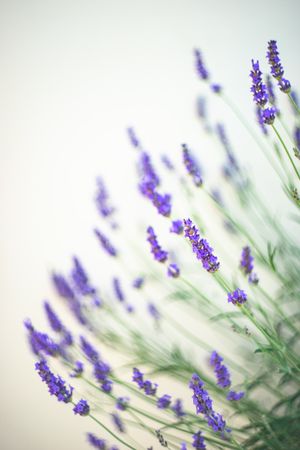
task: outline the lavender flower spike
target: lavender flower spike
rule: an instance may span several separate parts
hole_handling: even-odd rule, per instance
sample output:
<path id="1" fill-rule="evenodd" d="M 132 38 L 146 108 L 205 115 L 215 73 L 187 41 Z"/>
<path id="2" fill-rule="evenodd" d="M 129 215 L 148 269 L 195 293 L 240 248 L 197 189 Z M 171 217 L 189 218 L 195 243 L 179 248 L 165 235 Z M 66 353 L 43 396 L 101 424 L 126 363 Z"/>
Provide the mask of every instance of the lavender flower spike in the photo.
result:
<path id="1" fill-rule="evenodd" d="M 88 277 L 82 265 L 77 257 L 73 257 L 73 267 L 71 272 L 71 276 L 74 284 L 78 292 L 82 295 L 90 295 L 95 293 L 95 289 L 90 285 Z"/>
<path id="2" fill-rule="evenodd" d="M 167 394 L 166 394 L 159 398 L 158 397 L 157 403 L 157 407 L 160 409 L 164 409 L 168 408 L 171 402 L 171 396 Z"/>
<path id="3" fill-rule="evenodd" d="M 283 67 L 281 63 L 277 46 L 277 42 L 274 40 L 270 40 L 268 43 L 268 47 L 267 56 L 268 62 L 271 68 L 271 73 L 274 78 L 278 81 L 278 84 L 283 93 L 289 93 L 291 89 L 291 85 L 289 81 L 287 79 L 283 78 L 284 72 Z"/>
<path id="4" fill-rule="evenodd" d="M 97 229 L 94 230 L 95 234 L 99 240 L 100 243 L 103 248 L 109 255 L 113 256 L 117 256 L 117 252 L 106 236 Z"/>
<path id="5" fill-rule="evenodd" d="M 56 377 L 50 370 L 45 360 L 41 361 L 36 363 L 35 368 L 37 371 L 43 382 L 47 384 L 50 395 L 55 395 L 59 401 L 63 401 L 62 402 L 66 403 L 71 402 L 73 389 L 70 385 L 68 389 L 64 380 L 60 376 Z"/>
<path id="6" fill-rule="evenodd" d="M 93 434 L 91 433 L 87 433 L 87 438 L 90 445 L 99 450 L 105 450 L 107 449 L 106 442 L 104 439 L 98 438 Z"/>
<path id="7" fill-rule="evenodd" d="M 96 205 L 100 215 L 105 218 L 109 217 L 110 216 L 115 212 L 115 208 L 110 205 L 109 202 L 109 196 L 106 187 L 102 178 L 98 177 L 97 180 L 97 190 L 95 198 Z"/>
<path id="8" fill-rule="evenodd" d="M 204 443 L 204 438 L 202 435 L 201 431 L 199 431 L 193 435 L 193 441 L 192 446 L 197 450 L 205 450 L 206 448 L 205 441 Z"/>
<path id="9" fill-rule="evenodd" d="M 196 70 L 198 75 L 202 80 L 206 80 L 209 78 L 209 74 L 204 64 L 200 50 L 196 49 L 194 50 L 195 60 Z"/>
<path id="10" fill-rule="evenodd" d="M 201 260 L 203 266 L 207 271 L 211 273 L 215 272 L 219 269 L 220 265 L 217 258 L 213 253 L 213 250 L 205 239 L 200 239 L 199 231 L 198 230 L 190 219 L 184 219 L 184 235 L 191 241 L 193 251 L 196 255 L 197 259 Z"/>
<path id="11" fill-rule="evenodd" d="M 257 60 L 255 63 L 253 59 L 252 61 L 252 69 L 250 73 L 250 77 L 252 78 L 252 84 L 251 91 L 253 94 L 253 99 L 255 103 L 261 107 L 265 106 L 268 100 L 268 96 L 266 87 L 262 79 L 262 73 L 260 70 L 259 63 Z"/>
<path id="12" fill-rule="evenodd" d="M 194 183 L 197 187 L 202 186 L 203 182 L 201 174 L 201 170 L 199 166 L 195 160 L 192 156 L 186 144 L 182 144 L 183 156 L 183 161 L 186 168 L 188 172 L 192 177 Z"/>
<path id="13" fill-rule="evenodd" d="M 52 308 L 49 302 L 45 301 L 44 304 L 44 306 L 48 320 L 52 329 L 57 332 L 62 332 L 64 328 L 59 318 Z"/>
<path id="14" fill-rule="evenodd" d="M 151 248 L 151 252 L 156 260 L 160 262 L 164 262 L 166 261 L 168 257 L 168 253 L 162 249 L 158 243 L 153 227 L 149 226 L 147 230 L 148 235 L 147 239 L 150 244 Z"/>

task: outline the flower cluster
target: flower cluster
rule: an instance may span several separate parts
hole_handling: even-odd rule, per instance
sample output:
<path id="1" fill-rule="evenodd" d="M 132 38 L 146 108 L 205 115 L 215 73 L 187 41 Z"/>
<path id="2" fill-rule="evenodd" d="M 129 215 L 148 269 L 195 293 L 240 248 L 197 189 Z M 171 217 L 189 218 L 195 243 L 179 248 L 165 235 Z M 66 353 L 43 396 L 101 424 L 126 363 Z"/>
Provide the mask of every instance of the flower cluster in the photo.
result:
<path id="1" fill-rule="evenodd" d="M 261 110 L 261 116 L 264 123 L 269 125 L 273 123 L 275 119 L 275 115 L 276 111 L 274 107 L 266 107 L 268 100 L 268 95 L 266 86 L 263 82 L 262 77 L 262 73 L 259 66 L 259 62 L 252 60 L 252 69 L 250 73 L 250 77 L 252 78 L 252 84 L 251 91 L 253 95 L 253 99 L 256 104 Z"/>
<path id="2" fill-rule="evenodd" d="M 183 160 L 185 166 L 188 172 L 191 176 L 195 185 L 200 187 L 203 183 L 200 166 L 198 164 L 191 154 L 191 153 L 186 144 L 182 144 Z"/>
<path id="3" fill-rule="evenodd" d="M 110 205 L 108 193 L 106 187 L 102 178 L 98 177 L 97 182 L 97 190 L 95 198 L 96 205 L 100 215 L 105 218 L 109 217 L 110 216 L 115 212 L 115 208 Z"/>
<path id="4" fill-rule="evenodd" d="M 239 306 L 243 304 L 247 301 L 247 294 L 241 289 L 237 288 L 237 289 L 233 291 L 228 293 L 228 302 Z"/>
<path id="5" fill-rule="evenodd" d="M 281 91 L 285 93 L 289 93 L 291 89 L 291 85 L 289 81 L 283 77 L 284 73 L 284 71 L 281 63 L 277 46 L 277 42 L 274 40 L 269 40 L 268 45 L 267 58 L 271 69 L 271 73 L 272 75 L 278 82 L 279 87 Z"/>
<path id="6" fill-rule="evenodd" d="M 153 166 L 149 155 L 145 152 L 141 152 L 140 157 L 139 165 L 141 176 L 141 181 L 139 185 L 140 192 L 151 201 L 156 208 L 158 213 L 166 217 L 170 216 L 171 210 L 171 196 L 168 194 L 162 194 L 157 191 L 160 181 L 155 171 Z"/>
<path id="7" fill-rule="evenodd" d="M 144 376 L 140 370 L 136 368 L 133 368 L 133 372 L 132 381 L 136 383 L 141 390 L 144 390 L 145 395 L 150 395 L 152 396 L 156 394 L 157 386 L 157 384 L 153 383 L 149 380 L 144 380 Z"/>
<path id="8" fill-rule="evenodd" d="M 220 265 L 217 258 L 213 253 L 213 250 L 205 239 L 202 238 L 200 239 L 199 231 L 193 223 L 191 219 L 184 219 L 184 234 L 189 240 L 191 242 L 193 251 L 196 255 L 197 259 L 201 260 L 203 268 L 209 272 L 212 273 L 216 272 L 219 269 Z"/>
<path id="9" fill-rule="evenodd" d="M 193 374 L 189 386 L 193 392 L 193 402 L 196 408 L 197 414 L 203 414 L 207 422 L 208 426 L 212 428 L 214 432 L 219 432 L 223 433 L 226 431 L 230 431 L 226 427 L 226 423 L 222 416 L 218 413 L 213 410 L 213 405 L 212 400 L 207 392 L 204 388 L 204 383 L 201 379 L 197 374 Z"/>
<path id="10" fill-rule="evenodd" d="M 223 358 L 215 351 L 213 351 L 211 355 L 210 362 L 213 367 L 214 365 L 215 376 L 216 374 L 217 379 L 217 383 L 220 387 L 225 388 L 229 387 L 231 385 L 230 374 L 228 369 L 223 363 L 222 365 Z"/>
<path id="11" fill-rule="evenodd" d="M 242 271 L 245 275 L 249 275 L 248 280 L 249 282 L 253 284 L 257 284 L 259 280 L 258 279 L 257 275 L 253 273 L 254 266 L 253 261 L 254 263 L 254 258 L 252 255 L 251 250 L 249 246 L 247 246 L 242 249 L 242 251 L 240 263 L 240 267 Z"/>
<path id="12" fill-rule="evenodd" d="M 83 416 L 87 416 L 88 414 L 89 416 L 90 408 L 86 400 L 82 399 L 76 404 L 75 405 L 73 409 L 74 413 Z"/>
<path id="13" fill-rule="evenodd" d="M 96 236 L 98 239 L 103 249 L 111 256 L 117 256 L 117 251 L 106 236 L 101 232 L 97 229 L 94 230 Z"/>
<path id="14" fill-rule="evenodd" d="M 157 237 L 154 231 L 153 227 L 149 226 L 147 230 L 147 234 L 148 234 L 147 240 L 150 244 L 151 248 L 151 252 L 156 260 L 162 263 L 166 261 L 168 257 L 168 253 L 162 249 L 157 240 Z"/>
<path id="15" fill-rule="evenodd" d="M 46 361 L 42 360 L 35 364 L 35 368 L 43 382 L 47 384 L 50 395 L 53 395 L 57 397 L 57 400 L 65 403 L 69 403 L 72 399 L 73 388 L 70 385 L 67 389 L 66 382 L 59 376 L 55 376 L 50 370 Z"/>

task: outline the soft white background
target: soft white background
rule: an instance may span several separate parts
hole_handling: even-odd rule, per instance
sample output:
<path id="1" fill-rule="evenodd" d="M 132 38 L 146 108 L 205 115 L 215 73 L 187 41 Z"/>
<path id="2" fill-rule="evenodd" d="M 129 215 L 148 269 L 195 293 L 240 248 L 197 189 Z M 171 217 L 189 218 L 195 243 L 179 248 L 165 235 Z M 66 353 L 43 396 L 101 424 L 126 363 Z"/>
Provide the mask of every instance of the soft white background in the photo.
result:
<path id="1" fill-rule="evenodd" d="M 195 119 L 194 106 L 195 96 L 203 89 L 193 72 L 192 49 L 197 46 L 201 48 L 214 79 L 226 85 L 228 95 L 234 96 L 240 107 L 252 118 L 248 73 L 251 57 L 264 59 L 267 40 L 274 38 L 278 40 L 287 76 L 296 83 L 299 79 L 299 2 L 283 0 L 272 1 L 134 0 L 62 0 L 56 1 L 0 0 L 0 213 L 0 248 L 1 318 L 0 325 L 1 361 L 0 407 L 1 449 L 6 450 L 77 450 L 85 448 L 83 431 L 89 428 L 87 421 L 77 417 L 49 396 L 32 369 L 32 359 L 27 349 L 22 326 L 23 317 L 31 316 L 38 322 L 40 315 L 40 300 L 52 294 L 48 281 L 48 272 L 53 267 L 64 267 L 68 258 L 74 251 L 86 259 L 95 243 L 89 232 L 97 221 L 92 202 L 95 175 L 103 173 L 120 205 L 134 215 L 135 207 L 128 197 L 135 182 L 132 178 L 132 155 L 124 130 L 129 125 L 134 124 L 146 147 L 155 153 L 168 152 L 175 155 L 182 141 L 201 144 L 201 133 Z M 234 131 L 232 140 L 260 180 L 266 181 L 264 161 L 241 131 Z M 229 113 L 225 121 L 232 127 L 238 125 Z M 209 153 L 203 147 L 202 160 L 209 165 Z M 223 113 L 216 103 L 216 115 Z"/>

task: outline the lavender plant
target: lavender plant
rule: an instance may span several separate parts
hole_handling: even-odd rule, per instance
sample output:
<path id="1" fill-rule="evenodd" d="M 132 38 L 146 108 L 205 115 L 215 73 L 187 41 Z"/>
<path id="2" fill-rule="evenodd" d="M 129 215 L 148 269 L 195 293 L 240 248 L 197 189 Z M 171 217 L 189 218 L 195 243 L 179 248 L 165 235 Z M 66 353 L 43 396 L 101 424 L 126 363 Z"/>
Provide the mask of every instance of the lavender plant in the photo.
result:
<path id="1" fill-rule="evenodd" d="M 280 218 L 275 218 L 235 154 L 223 125 L 210 123 L 205 109 L 201 108 L 202 131 L 226 152 L 218 189 L 209 186 L 205 173 L 187 144 L 180 145 L 174 161 L 164 154 L 161 159 L 166 177 L 160 177 L 150 155 L 145 149 L 131 127 L 128 131 L 129 140 L 137 157 L 137 187 L 151 209 L 164 218 L 160 225 L 143 224 L 144 233 L 132 245 L 123 233 L 117 209 L 111 200 L 103 178 L 98 178 L 95 204 L 104 223 L 94 231 L 107 261 L 120 268 L 99 292 L 80 260 L 74 256 L 69 274 L 53 273 L 51 278 L 56 291 L 81 329 L 79 336 L 67 328 L 48 300 L 43 305 L 53 336 L 37 330 L 28 319 L 25 324 L 29 345 L 36 358 L 35 369 L 51 395 L 61 402 L 72 405 L 74 414 L 87 417 L 98 426 L 98 433 L 87 432 L 87 444 L 96 449 L 150 449 L 162 447 L 174 450 L 197 449 L 298 449 L 300 440 L 300 380 L 299 335 L 300 252 L 299 241 Z M 253 98 L 261 134 L 226 96 L 224 88 L 212 81 L 199 50 L 195 50 L 196 70 L 201 82 L 210 84 L 210 93 L 226 103 L 263 152 L 279 179 L 294 220 L 300 223 L 299 166 L 299 141 L 300 113 L 296 95 L 290 82 L 285 78 L 276 41 L 268 42 L 267 57 L 271 72 L 265 80 L 258 61 L 252 60 L 250 75 Z M 172 198 L 161 186 L 164 179 L 174 181 L 179 193 Z M 283 93 L 291 104 L 293 116 L 285 112 Z M 127 246 L 136 259 L 134 267 L 127 263 Z M 52 366 L 58 367 L 64 378 L 54 374 Z M 277 81 L 279 93 L 272 83 L 271 76 Z M 212 209 L 215 213 L 210 221 L 209 213 Z M 211 232 L 212 221 L 217 231 Z"/>

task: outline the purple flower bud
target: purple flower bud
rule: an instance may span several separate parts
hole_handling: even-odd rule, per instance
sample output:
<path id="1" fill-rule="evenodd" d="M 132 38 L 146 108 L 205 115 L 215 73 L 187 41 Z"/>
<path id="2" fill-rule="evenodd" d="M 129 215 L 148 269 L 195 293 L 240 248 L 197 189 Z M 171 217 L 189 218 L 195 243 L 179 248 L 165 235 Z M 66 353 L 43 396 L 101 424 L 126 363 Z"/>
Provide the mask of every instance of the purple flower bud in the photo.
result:
<path id="1" fill-rule="evenodd" d="M 129 397 L 119 397 L 116 402 L 116 408 L 122 411 L 125 411 L 127 409 L 129 402 Z"/>
<path id="2" fill-rule="evenodd" d="M 139 289 L 143 286 L 145 279 L 144 281 L 144 277 L 139 277 L 135 279 L 134 278 L 132 285 L 135 289 Z"/>
<path id="3" fill-rule="evenodd" d="M 192 446 L 197 450 L 205 450 L 206 448 L 205 441 L 204 443 L 204 438 L 202 435 L 201 431 L 199 431 L 193 435 L 193 441 Z"/>
<path id="4" fill-rule="evenodd" d="M 73 371 L 70 375 L 70 377 L 76 378 L 81 376 L 84 370 L 84 366 L 82 362 L 78 361 L 76 361 L 74 366 Z"/>
<path id="5" fill-rule="evenodd" d="M 226 400 L 233 401 L 238 401 L 244 397 L 245 393 L 241 391 L 242 392 L 229 391 L 229 392 L 226 398 L 228 399 Z"/>
<path id="6" fill-rule="evenodd" d="M 167 273 L 169 277 L 176 278 L 178 278 L 180 274 L 180 271 L 178 267 L 175 263 L 173 263 L 168 266 L 168 268 Z"/>
<path id="7" fill-rule="evenodd" d="M 164 409 L 168 408 L 171 402 L 171 396 L 166 394 L 159 398 L 158 397 L 157 403 L 157 407 L 160 409 Z"/>
<path id="8" fill-rule="evenodd" d="M 179 219 L 177 220 L 172 221 L 172 224 L 170 228 L 170 232 L 177 234 L 182 234 L 184 229 L 183 222 L 183 221 Z"/>
<path id="9" fill-rule="evenodd" d="M 89 414 L 90 410 L 90 408 L 86 400 L 81 399 L 73 408 L 74 414 L 78 414 L 82 416 L 86 416 Z"/>
<path id="10" fill-rule="evenodd" d="M 247 295 L 243 290 L 238 288 L 235 291 L 228 293 L 228 302 L 230 302 L 234 304 L 235 305 L 240 305 L 244 304 L 247 300 Z"/>

